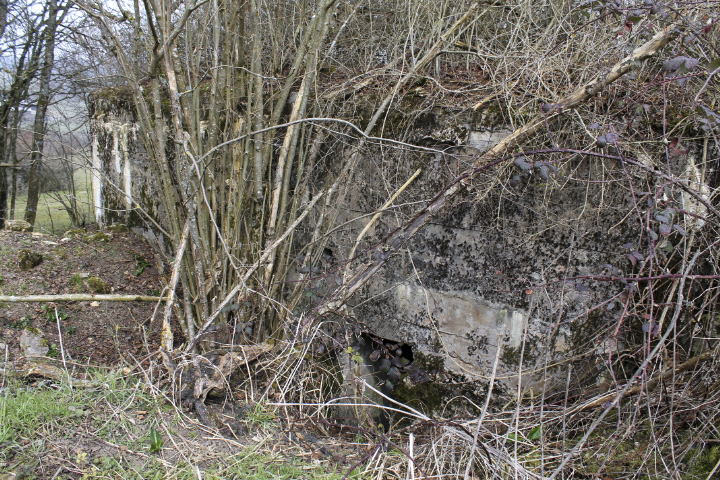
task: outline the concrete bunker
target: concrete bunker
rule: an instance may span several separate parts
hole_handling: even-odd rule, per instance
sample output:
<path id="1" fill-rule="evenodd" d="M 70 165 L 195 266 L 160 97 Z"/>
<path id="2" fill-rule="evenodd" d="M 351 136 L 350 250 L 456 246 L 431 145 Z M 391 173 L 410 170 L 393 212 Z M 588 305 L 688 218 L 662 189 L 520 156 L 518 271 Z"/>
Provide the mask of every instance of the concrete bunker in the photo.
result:
<path id="1" fill-rule="evenodd" d="M 623 284 L 566 280 L 610 272 L 617 277 L 633 271 L 624 246 L 633 243 L 639 249 L 644 233 L 640 224 L 626 220 L 625 190 L 618 184 L 583 182 L 576 179 L 601 178 L 614 165 L 582 156 L 557 171 L 511 164 L 494 174 L 481 195 L 469 185 L 467 198 L 455 199 L 441 217 L 429 223 L 400 250 L 391 253 L 384 268 L 357 293 L 349 306 L 353 317 L 362 320 L 366 337 L 381 339 L 382 348 L 371 347 L 373 341 L 355 345 L 378 386 L 388 387 L 386 376 L 392 370 L 391 344 L 411 349 L 412 363 L 446 388 L 437 394 L 449 398 L 467 394 L 482 397 L 488 391 L 488 375 L 497 357 L 501 387 L 513 392 L 520 381 L 523 389 L 537 392 L 565 379 L 564 371 L 545 367 L 580 347 L 602 354 L 592 346 L 606 340 L 598 337 L 594 325 L 610 322 L 616 312 L 607 308 L 594 310 L 592 323 L 588 312 L 594 303 L 623 293 Z M 318 264 L 298 264 L 290 282 L 301 281 L 306 274 L 317 278 L 319 301 L 342 281 L 341 269 L 350 259 L 359 232 L 366 226 L 372 213 L 380 209 L 390 194 L 420 167 L 424 171 L 406 192 L 409 200 L 373 223 L 355 256 L 368 252 L 413 212 L 417 204 L 431 198 L 479 152 L 485 151 L 511 130 L 483 111 L 457 110 L 450 107 L 436 108 L 412 129 L 407 143 L 443 147 L 442 152 L 413 155 L 389 154 L 380 148 L 363 155 L 348 185 L 344 203 L 337 205 L 336 228 L 319 247 Z M 161 226 L 165 214 L 155 194 L 151 168 L 129 105 L 95 108 L 93 115 L 93 161 L 98 173 L 95 186 L 98 224 L 122 221 L 163 249 L 166 238 L 135 211 L 138 204 Z M 391 392 L 410 401 L 415 392 L 403 380 L 411 375 L 395 366 L 404 375 Z M 317 214 L 308 216 L 308 227 L 294 240 L 307 246 Z M 391 363 L 380 365 L 369 357 L 376 351 Z M 619 203 L 615 210 L 602 209 L 609 198 Z M 695 185 L 702 180 L 694 171 L 685 174 Z M 676 166 L 679 175 L 691 168 L 688 163 Z M 342 367 L 350 371 L 353 353 Z M 319 177 L 333 173 L 330 166 Z M 253 327 L 243 324 L 240 334 Z M 586 326 L 593 331 L 579 334 Z M 542 378 L 530 373 L 542 371 Z M 410 358 L 406 351 L 399 358 Z"/>

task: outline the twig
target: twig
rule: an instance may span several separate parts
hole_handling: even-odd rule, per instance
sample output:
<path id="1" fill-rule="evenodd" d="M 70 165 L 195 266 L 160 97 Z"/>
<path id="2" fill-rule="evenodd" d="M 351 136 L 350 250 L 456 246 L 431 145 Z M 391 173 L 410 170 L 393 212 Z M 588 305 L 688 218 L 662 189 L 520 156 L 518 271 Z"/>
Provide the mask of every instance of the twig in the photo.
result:
<path id="1" fill-rule="evenodd" d="M 50 480 L 54 480 L 62 471 L 65 467 L 61 465 L 62 466 L 59 466 L 55 473 L 51 478 Z"/>
<path id="2" fill-rule="evenodd" d="M 72 380 L 68 371 L 67 366 L 64 348 L 62 335 L 60 321 L 57 307 L 54 308 L 57 326 L 59 343 L 60 343 L 61 355 L 65 371 L 67 375 L 68 379 L 68 385 L 71 390 L 72 388 Z"/>
<path id="3" fill-rule="evenodd" d="M 565 455 L 562 461 L 549 478 L 549 480 L 553 480 L 565 467 L 570 460 L 576 455 L 588 439 L 591 434 L 610 411 L 618 405 L 623 397 L 631 390 L 632 383 L 643 373 L 650 362 L 664 346 L 665 342 L 674 330 L 678 318 L 682 309 L 681 307 L 684 303 L 684 299 L 683 290 L 686 278 L 683 277 L 678 291 L 677 306 L 672 319 L 664 335 L 660 338 L 655 347 L 647 356 L 635 372 L 627 384 L 615 397 L 599 416 L 595 420 L 588 429 L 580 440 L 567 455 Z M 684 270 L 686 275 L 694 265 L 702 252 L 698 252 L 691 260 Z"/>
<path id="4" fill-rule="evenodd" d="M 320 191 L 308 204 L 302 214 L 288 227 L 284 233 L 269 246 L 265 250 L 263 254 L 247 271 L 239 283 L 228 293 L 223 301 L 218 304 L 214 313 L 210 315 L 201 329 L 196 334 L 185 349 L 185 353 L 190 352 L 205 333 L 212 323 L 220 314 L 223 310 L 244 287 L 250 278 L 264 263 L 278 246 L 283 243 L 311 211 L 317 202 L 326 192 Z"/>
<path id="5" fill-rule="evenodd" d="M 469 181 L 481 173 L 504 163 L 507 152 L 521 144 L 542 129 L 548 121 L 558 116 L 563 111 L 575 107 L 594 96 L 605 87 L 618 79 L 629 71 L 634 63 L 648 58 L 656 53 L 678 35 L 681 26 L 671 25 L 656 34 L 652 39 L 636 49 L 627 57 L 616 64 L 608 75 L 601 79 L 597 78 L 577 89 L 554 104 L 544 106 L 544 110 L 523 126 L 519 128 L 492 148 L 478 157 L 470 168 L 457 177 L 454 181 L 435 196 L 426 206 L 415 213 L 409 221 L 386 236 L 382 243 L 390 250 L 396 250 L 400 248 L 438 213 L 449 201 L 463 190 Z M 318 310 L 318 316 L 336 311 L 384 265 L 389 255 L 378 255 L 370 261 L 360 266 L 352 277 L 334 292 L 329 301 Z"/>
<path id="6" fill-rule="evenodd" d="M 713 358 L 713 352 L 706 352 L 688 360 L 674 368 L 670 368 L 649 380 L 645 385 L 638 385 L 627 390 L 623 395 L 631 395 L 640 392 L 644 390 L 648 392 L 655 389 L 659 385 L 661 381 L 671 378 L 674 374 L 681 373 L 695 367 L 699 363 L 704 362 Z M 568 416 L 590 408 L 601 406 L 607 402 L 615 400 L 619 394 L 615 392 L 611 392 L 600 397 L 594 399 L 586 403 L 570 409 L 564 413 Z M 630 381 L 626 387 L 632 383 Z"/>
<path id="7" fill-rule="evenodd" d="M 336 421 L 332 422 L 322 419 L 319 422 L 331 426 L 337 427 L 341 429 L 345 428 L 357 431 L 379 438 L 384 442 L 394 447 L 408 458 L 418 469 L 425 479 L 430 478 L 418 464 L 416 459 L 411 456 L 409 452 L 406 451 L 401 447 L 392 441 L 384 435 L 359 427 L 339 423 Z"/>
<path id="8" fill-rule="evenodd" d="M 370 220 L 358 235 L 351 251 L 347 258 L 353 259 L 358 246 L 365 235 L 385 211 L 389 208 L 399 195 L 403 193 L 407 188 L 422 172 L 422 168 L 418 168 L 414 173 L 392 196 Z M 349 273 L 349 268 L 350 264 L 348 262 L 348 269 L 346 273 Z"/>
<path id="9" fill-rule="evenodd" d="M 410 432 L 408 442 L 409 444 L 408 449 L 410 458 L 414 458 L 414 434 Z M 410 480 L 415 480 L 415 475 L 414 462 L 408 461 L 408 466 L 409 476 Z"/>
<path id="10" fill-rule="evenodd" d="M 719 458 L 717 462 L 706 478 L 706 480 L 710 480 L 715 477 L 714 476 L 715 472 L 720 468 L 720 460 Z"/>
<path id="11" fill-rule="evenodd" d="M 348 479 L 353 470 L 361 465 L 367 460 L 372 457 L 376 454 L 378 450 L 380 450 L 384 443 L 378 443 L 373 449 L 361 458 L 350 467 L 347 472 L 341 479 L 342 480 Z"/>

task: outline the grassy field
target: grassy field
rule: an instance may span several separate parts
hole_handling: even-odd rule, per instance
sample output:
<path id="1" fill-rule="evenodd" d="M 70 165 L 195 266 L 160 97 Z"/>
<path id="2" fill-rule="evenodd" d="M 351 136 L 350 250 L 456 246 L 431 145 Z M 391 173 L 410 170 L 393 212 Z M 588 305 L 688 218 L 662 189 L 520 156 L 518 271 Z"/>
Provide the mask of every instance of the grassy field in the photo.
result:
<path id="1" fill-rule="evenodd" d="M 59 191 L 51 193 L 42 193 L 39 198 L 35 227 L 36 232 L 59 234 L 72 228 L 72 224 L 69 215 L 61 202 L 57 200 L 58 195 L 63 198 L 73 192 Z M 79 169 L 74 173 L 77 201 L 88 223 L 93 221 L 92 202 L 92 190 L 91 171 L 87 169 Z M 27 202 L 27 194 L 17 196 L 14 219 L 24 219 Z"/>

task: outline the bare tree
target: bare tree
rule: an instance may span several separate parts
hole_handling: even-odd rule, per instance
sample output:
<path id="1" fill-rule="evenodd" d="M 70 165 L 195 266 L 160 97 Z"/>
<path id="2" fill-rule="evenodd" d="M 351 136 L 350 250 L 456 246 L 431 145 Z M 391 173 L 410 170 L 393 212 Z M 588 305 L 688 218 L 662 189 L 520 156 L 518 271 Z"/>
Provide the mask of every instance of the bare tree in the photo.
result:
<path id="1" fill-rule="evenodd" d="M 44 53 L 39 76 L 39 90 L 36 104 L 32 146 L 28 179 L 28 196 L 25 220 L 34 226 L 40 189 L 40 173 L 46 129 L 46 114 L 51 100 L 50 95 L 50 85 L 55 59 L 56 38 L 58 26 L 69 9 L 56 0 L 48 0 L 47 5 L 47 20 L 41 38 L 43 43 Z"/>
<path id="2" fill-rule="evenodd" d="M 343 92 L 322 100 L 317 89 L 318 76 L 333 58 L 332 52 L 346 47 L 340 39 L 344 33 L 353 35 L 363 30 L 362 22 L 350 27 L 360 17 L 358 8 L 343 8 L 344 22 L 332 40 L 328 34 L 338 22 L 337 1 L 303 2 L 299 10 L 293 3 L 250 1 L 245 4 L 198 2 L 173 5 L 150 1 L 137 4 L 133 13 L 80 3 L 101 29 L 129 80 L 146 149 L 152 153 L 170 234 L 178 246 L 184 224 L 190 224 L 190 241 L 181 276 L 186 292 L 198 301 L 185 304 L 185 332 L 192 338 L 221 316 L 227 303 L 249 303 L 245 311 L 246 318 L 256 318 L 258 335 L 277 332 L 288 312 L 278 305 L 298 302 L 284 298 L 283 281 L 294 265 L 292 243 L 285 239 L 323 195 L 326 211 L 317 225 L 315 242 L 331 227 L 337 213 L 327 209 L 347 195 L 342 183 L 351 177 L 365 143 L 363 139 L 340 159 L 338 174 L 319 189 L 312 183 L 324 143 L 336 127 L 340 135 L 357 128 L 350 123 L 336 122 L 332 117 L 343 102 Z M 375 130 L 398 93 L 410 83 L 476 20 L 482 4 L 456 5 L 456 19 L 425 18 L 418 31 L 434 32 L 411 53 L 417 57 L 379 104 L 364 127 L 364 136 Z M 390 30 L 392 7 L 381 7 L 383 45 L 362 44 L 373 52 L 365 61 L 349 56 L 346 68 L 366 67 L 367 62 L 387 62 L 392 43 L 404 33 Z M 136 63 L 137 44 L 129 48 L 122 40 L 124 30 L 135 32 L 135 38 L 143 42 L 145 63 Z M 372 74 L 358 85 L 348 84 L 349 94 L 367 84 Z M 150 89 L 141 86 L 139 75 L 147 75 Z M 248 288 L 262 293 L 249 302 Z M 306 252 L 309 263 L 323 251 Z M 362 19 L 378 16 L 367 10 Z M 378 70 L 377 76 L 391 72 L 387 68 Z M 403 49 L 391 53 L 403 57 Z M 164 148 L 172 140 L 173 149 Z"/>
<path id="3" fill-rule="evenodd" d="M 3 35 L 7 24 L 7 20 L 8 8 L 7 0 L 0 0 L 0 39 Z"/>
<path id="4" fill-rule="evenodd" d="M 4 164 L 0 167 L 0 228 L 7 218 L 8 192 L 7 172 L 8 168 L 16 168 L 15 148 L 17 137 L 17 130 L 22 104 L 29 94 L 31 83 L 38 71 L 42 46 L 39 31 L 43 21 L 41 16 L 25 16 L 25 12 L 21 7 L 13 12 L 15 19 L 15 24 L 25 31 L 22 35 L 18 32 L 14 32 L 14 36 L 11 40 L 5 39 L 7 47 L 3 54 L 12 66 L 13 70 L 7 85 L 3 88 L 0 98 L 0 158 Z M 8 159 L 12 162 L 5 164 Z"/>

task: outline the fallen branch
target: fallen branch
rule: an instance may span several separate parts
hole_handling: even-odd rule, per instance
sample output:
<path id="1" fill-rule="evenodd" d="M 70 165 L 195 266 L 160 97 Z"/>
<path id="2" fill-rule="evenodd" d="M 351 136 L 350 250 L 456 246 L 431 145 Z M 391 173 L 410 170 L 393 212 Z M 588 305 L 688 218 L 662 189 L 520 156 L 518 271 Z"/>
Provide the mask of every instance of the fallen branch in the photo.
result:
<path id="1" fill-rule="evenodd" d="M 57 360 L 46 357 L 42 357 L 26 356 L 21 358 L 21 367 L 16 366 L 0 368 L 0 371 L 5 375 L 10 375 L 26 377 L 40 377 L 53 380 L 59 383 L 66 382 L 73 388 L 83 387 L 87 388 L 97 386 L 97 382 L 90 381 L 90 380 L 73 378 L 70 374 L 67 368 L 61 368 L 53 363 Z"/>
<path id="2" fill-rule="evenodd" d="M 100 294 L 96 295 L 86 294 L 59 294 L 55 295 L 38 295 L 14 296 L 0 295 L 0 302 L 8 302 L 12 303 L 27 302 L 50 302 L 73 301 L 101 301 L 105 302 L 130 301 L 140 301 L 155 302 L 169 300 L 165 297 L 140 295 L 124 295 Z"/>

